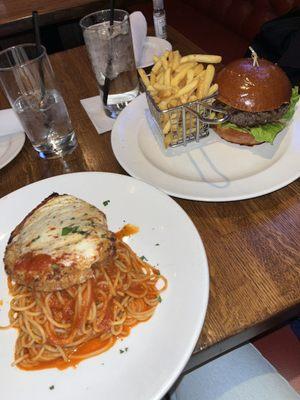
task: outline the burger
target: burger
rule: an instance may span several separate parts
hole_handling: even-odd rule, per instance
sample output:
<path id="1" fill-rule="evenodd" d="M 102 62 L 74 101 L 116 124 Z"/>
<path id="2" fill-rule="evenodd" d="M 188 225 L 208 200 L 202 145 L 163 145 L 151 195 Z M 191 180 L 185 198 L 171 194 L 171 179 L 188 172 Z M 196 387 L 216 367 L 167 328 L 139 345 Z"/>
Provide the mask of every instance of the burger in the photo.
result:
<path id="1" fill-rule="evenodd" d="M 214 128 L 221 138 L 234 143 L 251 146 L 265 142 L 273 143 L 276 136 L 286 125 L 293 115 L 295 110 L 295 106 L 299 98 L 298 92 L 298 88 L 292 88 L 291 84 L 287 76 L 281 68 L 274 64 L 264 59 L 254 60 L 251 58 L 243 58 L 232 62 L 222 69 L 217 76 L 216 82 L 218 85 L 218 100 L 229 114 L 228 120 Z"/>

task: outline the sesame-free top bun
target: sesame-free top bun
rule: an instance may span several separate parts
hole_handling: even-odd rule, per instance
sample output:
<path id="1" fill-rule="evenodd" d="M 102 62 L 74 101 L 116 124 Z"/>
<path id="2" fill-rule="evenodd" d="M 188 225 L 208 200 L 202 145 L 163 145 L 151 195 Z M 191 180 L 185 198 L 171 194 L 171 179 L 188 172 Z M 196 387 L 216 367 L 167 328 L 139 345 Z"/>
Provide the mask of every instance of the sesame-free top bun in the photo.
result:
<path id="1" fill-rule="evenodd" d="M 216 81 L 218 85 L 218 100 L 238 110 L 249 112 L 258 112 L 275 110 L 285 103 L 289 102 L 291 97 L 292 87 L 288 78 L 282 69 L 269 61 L 262 59 L 258 60 L 258 66 L 253 66 L 253 58 L 242 58 L 234 61 L 230 63 L 221 70 L 218 75 Z"/>

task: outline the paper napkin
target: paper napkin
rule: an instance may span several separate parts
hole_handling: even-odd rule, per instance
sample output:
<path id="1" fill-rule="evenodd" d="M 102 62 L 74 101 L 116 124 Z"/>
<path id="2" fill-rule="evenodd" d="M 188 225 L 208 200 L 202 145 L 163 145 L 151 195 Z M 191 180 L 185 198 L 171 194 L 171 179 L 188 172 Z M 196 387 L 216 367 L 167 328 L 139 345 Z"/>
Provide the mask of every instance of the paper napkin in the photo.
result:
<path id="1" fill-rule="evenodd" d="M 114 119 L 110 118 L 105 114 L 101 97 L 98 96 L 93 97 L 81 100 L 80 101 L 85 110 L 92 122 L 95 128 L 99 134 L 106 132 L 111 130 L 115 121 Z"/>
<path id="2" fill-rule="evenodd" d="M 132 35 L 133 46 L 135 58 L 136 65 L 139 65 L 141 58 L 142 58 L 143 48 L 146 39 L 147 31 L 147 24 L 146 20 L 144 16 L 140 11 L 136 11 L 131 14 L 129 18 L 130 18 L 130 22 Z"/>

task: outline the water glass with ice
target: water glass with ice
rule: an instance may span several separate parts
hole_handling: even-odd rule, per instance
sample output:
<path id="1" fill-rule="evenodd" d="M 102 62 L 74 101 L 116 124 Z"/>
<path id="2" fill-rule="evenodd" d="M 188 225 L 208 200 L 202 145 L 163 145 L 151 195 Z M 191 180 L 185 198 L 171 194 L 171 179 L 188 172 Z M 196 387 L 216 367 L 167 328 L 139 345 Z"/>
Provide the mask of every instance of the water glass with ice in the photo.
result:
<path id="1" fill-rule="evenodd" d="M 53 71 L 44 46 L 39 47 L 35 44 L 25 44 L 8 48 L 0 53 L 0 81 L 8 99 L 13 109 L 17 115 L 24 129 L 34 148 L 42 158 L 52 158 L 61 157 L 73 151 L 77 144 L 76 138 L 64 100 L 57 87 Z"/>
<path id="2" fill-rule="evenodd" d="M 113 24 L 110 23 L 111 10 L 103 10 L 88 15 L 81 19 L 80 25 L 83 30 L 84 39 L 92 66 L 95 74 L 102 99 L 106 88 L 108 91 L 107 102 L 104 98 L 104 108 L 106 115 L 115 119 L 122 109 L 139 94 L 139 86 L 134 56 L 130 24 L 129 15 L 126 11 L 115 9 L 113 16 Z"/>

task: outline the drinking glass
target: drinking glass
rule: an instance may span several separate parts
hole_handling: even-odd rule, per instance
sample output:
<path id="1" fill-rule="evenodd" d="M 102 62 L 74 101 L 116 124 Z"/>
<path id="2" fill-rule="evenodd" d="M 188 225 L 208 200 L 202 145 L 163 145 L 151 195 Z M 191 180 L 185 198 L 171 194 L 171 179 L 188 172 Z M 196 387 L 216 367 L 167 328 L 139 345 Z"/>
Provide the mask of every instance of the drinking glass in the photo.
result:
<path id="1" fill-rule="evenodd" d="M 0 81 L 8 99 L 12 107 L 19 119 L 24 129 L 34 148 L 42 158 L 53 158 L 60 157 L 73 151 L 77 144 L 76 138 L 65 103 L 57 87 L 54 74 L 49 60 L 44 47 L 33 44 L 24 44 L 12 47 L 0 52 Z"/>
<path id="2" fill-rule="evenodd" d="M 129 15 L 126 11 L 116 9 L 114 12 L 114 21 L 112 25 L 110 23 L 110 10 L 104 10 L 92 13 L 81 19 L 80 24 L 89 56 L 97 81 L 102 99 L 105 89 L 105 84 L 107 84 L 108 94 L 106 105 L 104 100 L 104 108 L 106 115 L 115 119 L 122 109 L 139 94 L 139 86 L 134 56 L 130 24 Z"/>

